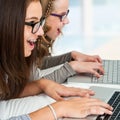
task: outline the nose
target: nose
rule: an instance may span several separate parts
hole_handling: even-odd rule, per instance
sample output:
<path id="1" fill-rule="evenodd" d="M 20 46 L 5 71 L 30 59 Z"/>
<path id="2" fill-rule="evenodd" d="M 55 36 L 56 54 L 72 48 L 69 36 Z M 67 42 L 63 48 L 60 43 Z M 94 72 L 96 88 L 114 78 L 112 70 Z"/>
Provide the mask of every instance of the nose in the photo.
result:
<path id="1" fill-rule="evenodd" d="M 67 16 L 63 21 L 64 24 L 69 24 L 69 20 Z"/>
<path id="2" fill-rule="evenodd" d="M 40 26 L 39 30 L 36 32 L 36 35 L 41 36 L 44 34 L 43 28 Z"/>

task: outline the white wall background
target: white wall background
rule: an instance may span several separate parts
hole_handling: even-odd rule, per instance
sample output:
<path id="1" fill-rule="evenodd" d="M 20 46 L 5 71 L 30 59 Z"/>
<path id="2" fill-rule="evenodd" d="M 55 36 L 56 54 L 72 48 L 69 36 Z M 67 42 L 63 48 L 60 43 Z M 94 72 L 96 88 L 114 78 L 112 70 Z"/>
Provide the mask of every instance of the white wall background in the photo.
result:
<path id="1" fill-rule="evenodd" d="M 53 55 L 58 55 L 63 53 L 68 52 L 72 50 L 76 50 L 87 54 L 99 54 L 102 58 L 113 59 L 120 59 L 120 6 L 120 0 L 70 0 L 70 13 L 68 17 L 69 17 L 70 23 L 64 29 L 64 35 L 60 37 L 56 41 L 54 45 L 53 51 Z"/>

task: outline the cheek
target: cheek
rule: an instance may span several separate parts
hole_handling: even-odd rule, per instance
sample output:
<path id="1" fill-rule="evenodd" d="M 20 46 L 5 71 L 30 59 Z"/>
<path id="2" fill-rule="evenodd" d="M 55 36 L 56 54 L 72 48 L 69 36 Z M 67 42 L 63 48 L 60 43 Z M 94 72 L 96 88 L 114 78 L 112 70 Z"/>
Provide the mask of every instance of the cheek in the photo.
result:
<path id="1" fill-rule="evenodd" d="M 60 28 L 60 22 L 57 20 L 55 21 L 50 22 L 46 25 L 50 26 L 50 31 L 48 32 L 52 32 L 50 33 L 55 34 L 56 33 L 58 28 Z"/>
<path id="2" fill-rule="evenodd" d="M 28 38 L 30 33 L 28 29 L 27 28 L 26 26 L 24 29 L 24 42 L 27 41 L 27 37 Z"/>
<path id="3" fill-rule="evenodd" d="M 27 41 L 29 37 L 30 36 L 28 31 L 26 27 L 25 26 L 24 32 L 25 30 L 24 35 L 24 54 L 26 58 L 28 55 L 28 51 L 27 53 L 28 49 L 28 45 Z"/>
<path id="4" fill-rule="evenodd" d="M 52 28 L 55 28 L 59 27 L 60 23 L 60 22 L 59 18 L 52 16 L 48 18 L 47 17 L 46 24 Z"/>
<path id="5" fill-rule="evenodd" d="M 26 46 L 28 37 L 29 35 L 27 31 L 25 29 L 24 36 L 24 50 L 26 50 Z"/>
<path id="6" fill-rule="evenodd" d="M 55 40 L 56 38 L 56 36 L 57 38 L 59 34 L 58 33 L 58 29 L 62 28 L 61 27 L 61 23 L 59 19 L 60 18 L 54 17 L 52 17 L 46 20 L 46 24 L 52 28 L 47 32 L 47 34 L 51 39 Z"/>

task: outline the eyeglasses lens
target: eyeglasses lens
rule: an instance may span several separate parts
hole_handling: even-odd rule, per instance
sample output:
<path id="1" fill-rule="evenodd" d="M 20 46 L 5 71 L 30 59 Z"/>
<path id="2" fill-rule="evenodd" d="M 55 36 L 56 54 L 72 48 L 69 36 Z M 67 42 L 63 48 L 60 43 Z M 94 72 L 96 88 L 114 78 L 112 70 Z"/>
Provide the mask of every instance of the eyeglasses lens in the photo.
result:
<path id="1" fill-rule="evenodd" d="M 43 27 L 45 23 L 45 19 L 41 19 L 38 23 L 36 23 L 33 29 L 33 33 L 36 33 L 40 27 L 40 26 Z"/>
<path id="2" fill-rule="evenodd" d="M 66 12 L 67 13 L 62 16 L 62 22 L 65 18 L 66 20 L 67 15 L 68 17 L 69 10 Z"/>

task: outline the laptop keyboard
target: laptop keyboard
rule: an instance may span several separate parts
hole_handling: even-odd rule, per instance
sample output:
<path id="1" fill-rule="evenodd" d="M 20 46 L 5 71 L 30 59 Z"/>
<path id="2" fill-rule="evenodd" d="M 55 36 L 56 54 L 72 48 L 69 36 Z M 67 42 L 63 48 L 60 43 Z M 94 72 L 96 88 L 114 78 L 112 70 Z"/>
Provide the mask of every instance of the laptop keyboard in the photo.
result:
<path id="1" fill-rule="evenodd" d="M 118 91 L 114 92 L 114 93 L 108 102 L 113 108 L 113 114 L 111 115 L 106 114 L 102 115 L 100 115 L 95 119 L 98 120 L 120 120 L 120 91 Z"/>
<path id="2" fill-rule="evenodd" d="M 120 84 L 120 60 L 104 60 L 103 63 L 104 68 L 105 72 L 105 73 L 102 77 L 98 78 L 97 78 L 94 76 L 93 75 L 91 81 L 92 79 L 92 83 L 107 83 L 108 85 L 108 83 L 112 84 L 112 83 L 116 84 Z"/>

